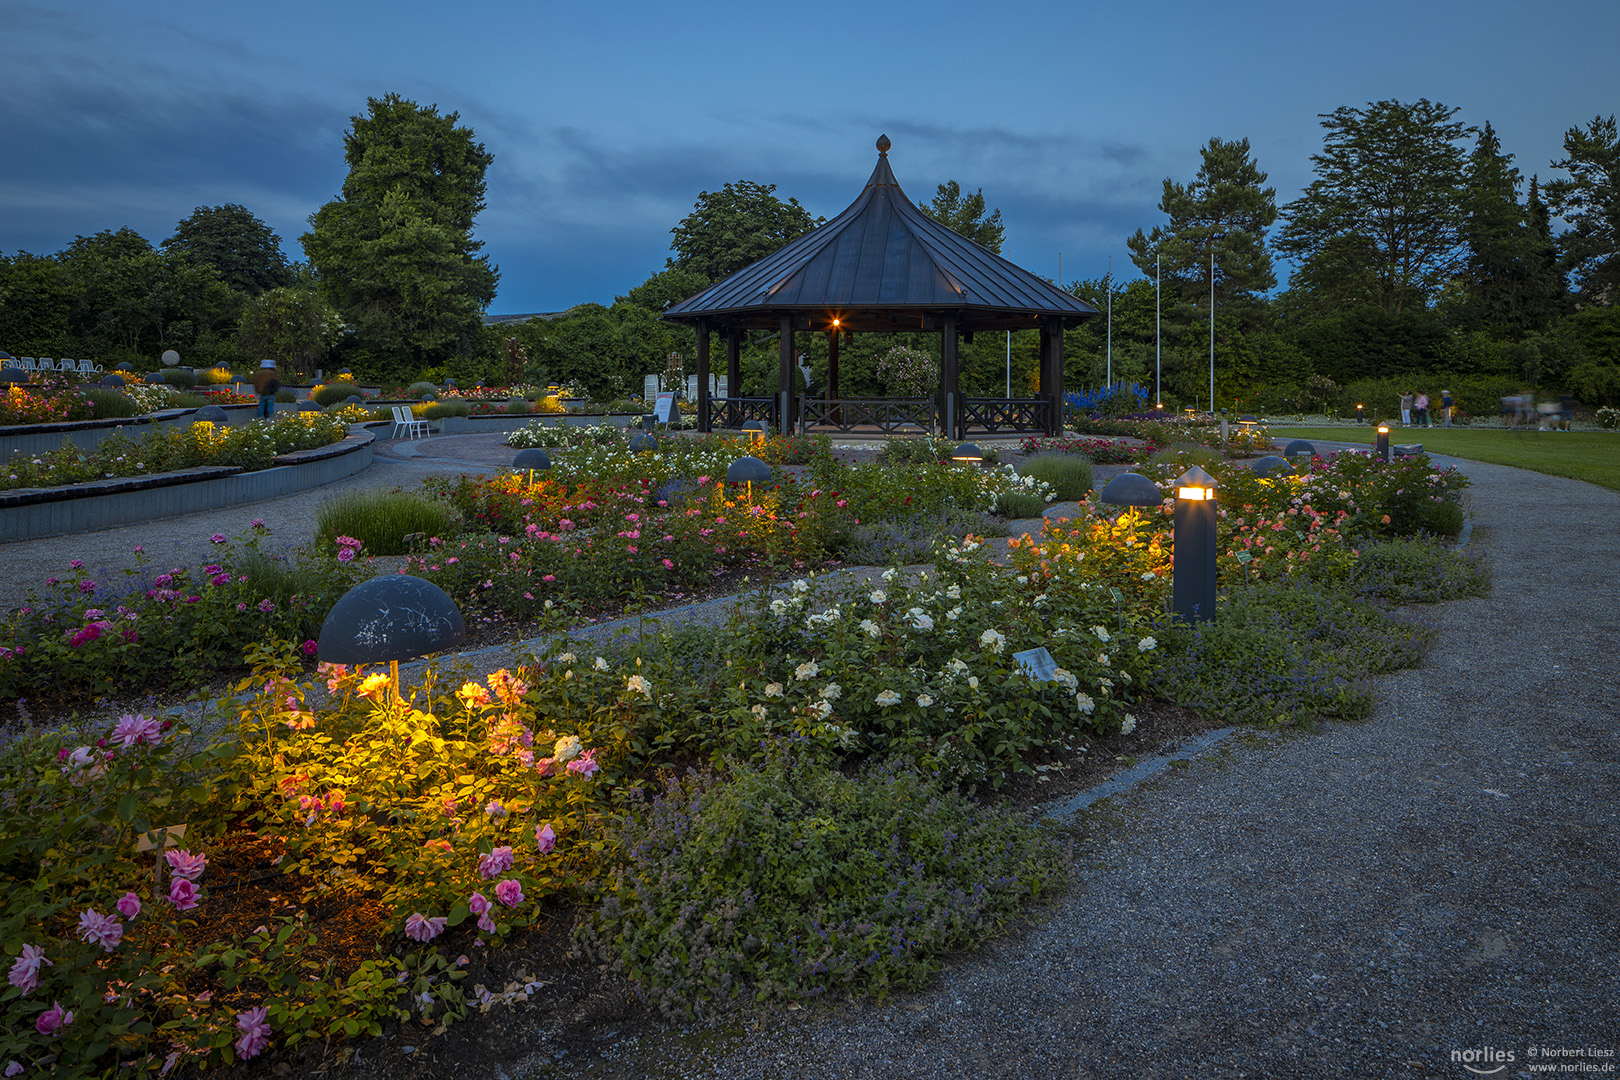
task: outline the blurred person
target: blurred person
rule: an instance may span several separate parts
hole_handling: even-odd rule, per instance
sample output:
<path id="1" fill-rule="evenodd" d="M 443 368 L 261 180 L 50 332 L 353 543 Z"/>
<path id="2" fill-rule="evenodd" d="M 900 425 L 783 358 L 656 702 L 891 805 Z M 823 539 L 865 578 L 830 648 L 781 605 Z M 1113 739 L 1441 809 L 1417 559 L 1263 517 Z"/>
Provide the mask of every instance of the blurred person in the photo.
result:
<path id="1" fill-rule="evenodd" d="M 1402 390 L 1399 394 L 1399 403 L 1402 427 L 1412 427 L 1413 393 L 1409 390 Z"/>
<path id="2" fill-rule="evenodd" d="M 1415 427 L 1429 427 L 1429 407 L 1430 401 L 1427 393 L 1419 392 L 1414 399 L 1413 412 Z"/>
<path id="3" fill-rule="evenodd" d="M 1450 389 L 1443 389 L 1441 393 L 1442 419 L 1443 426 L 1447 427 L 1452 426 L 1452 417 L 1454 406 L 1454 401 Z"/>
<path id="4" fill-rule="evenodd" d="M 281 387 L 275 361 L 267 359 L 262 361 L 253 381 L 253 385 L 258 398 L 258 408 L 257 417 L 262 418 L 272 418 L 275 408 L 275 397 Z"/>

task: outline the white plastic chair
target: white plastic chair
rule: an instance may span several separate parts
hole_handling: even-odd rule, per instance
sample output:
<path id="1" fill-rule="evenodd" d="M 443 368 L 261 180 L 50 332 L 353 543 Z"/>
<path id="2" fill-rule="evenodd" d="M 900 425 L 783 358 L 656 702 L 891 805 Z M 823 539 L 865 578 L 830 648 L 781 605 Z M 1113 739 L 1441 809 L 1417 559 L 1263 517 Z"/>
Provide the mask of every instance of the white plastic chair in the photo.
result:
<path id="1" fill-rule="evenodd" d="M 409 406 L 392 406 L 392 413 L 394 422 L 390 437 L 392 439 L 400 438 L 402 430 L 409 437 L 413 439 L 425 436 L 428 429 L 427 421 L 415 418 Z"/>

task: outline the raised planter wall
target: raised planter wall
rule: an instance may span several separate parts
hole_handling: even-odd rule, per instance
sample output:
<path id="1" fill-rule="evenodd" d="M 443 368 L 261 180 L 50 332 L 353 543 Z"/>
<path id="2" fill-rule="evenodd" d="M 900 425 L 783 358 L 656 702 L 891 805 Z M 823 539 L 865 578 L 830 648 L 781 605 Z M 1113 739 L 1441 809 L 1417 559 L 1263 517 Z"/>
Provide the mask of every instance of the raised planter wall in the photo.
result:
<path id="1" fill-rule="evenodd" d="M 0 543 L 95 530 L 260 501 L 311 489 L 357 474 L 372 465 L 374 433 L 354 428 L 346 439 L 331 446 L 280 456 L 275 467 L 250 473 L 231 468 L 206 468 L 177 473 L 89 482 L 56 489 L 22 489 L 0 493 Z"/>

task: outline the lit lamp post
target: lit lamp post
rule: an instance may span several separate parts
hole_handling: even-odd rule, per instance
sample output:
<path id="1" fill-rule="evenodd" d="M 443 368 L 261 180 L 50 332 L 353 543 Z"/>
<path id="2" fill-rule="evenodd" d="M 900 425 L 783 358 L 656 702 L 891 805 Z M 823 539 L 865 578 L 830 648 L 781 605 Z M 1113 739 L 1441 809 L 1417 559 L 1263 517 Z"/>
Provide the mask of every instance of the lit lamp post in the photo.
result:
<path id="1" fill-rule="evenodd" d="M 1376 458 L 1387 463 L 1390 459 L 1389 428 L 1387 424 L 1380 424 L 1377 428 Z"/>
<path id="2" fill-rule="evenodd" d="M 1359 425 L 1364 423 L 1364 408 L 1363 404 L 1359 403 L 1356 405 L 1357 417 L 1357 424 Z"/>
<path id="3" fill-rule="evenodd" d="M 1176 480 L 1177 496 L 1174 511 L 1174 562 L 1172 588 L 1172 611 L 1189 622 L 1214 621 L 1216 599 L 1216 479 L 1200 468 L 1194 465 Z"/>

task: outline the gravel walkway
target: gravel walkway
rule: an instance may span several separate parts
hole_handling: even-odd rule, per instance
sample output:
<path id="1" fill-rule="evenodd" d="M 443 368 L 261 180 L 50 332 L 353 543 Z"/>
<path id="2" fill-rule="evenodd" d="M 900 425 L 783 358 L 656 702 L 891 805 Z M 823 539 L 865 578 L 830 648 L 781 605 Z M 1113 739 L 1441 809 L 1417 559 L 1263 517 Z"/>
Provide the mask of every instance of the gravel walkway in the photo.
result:
<path id="1" fill-rule="evenodd" d="M 880 1005 L 863 1002 L 809 1010 L 738 1036 L 709 1032 L 620 1047 L 597 1076 L 746 1078 L 1465 1077 L 1507 1064 L 1496 1076 L 1527 1076 L 1549 1048 L 1620 1053 L 1620 953 L 1616 939 L 1616 876 L 1620 871 L 1620 693 L 1616 681 L 1620 609 L 1620 493 L 1488 464 L 1460 463 L 1472 480 L 1473 543 L 1494 562 L 1494 594 L 1425 611 L 1441 632 L 1427 667 L 1382 680 L 1379 706 L 1370 721 L 1286 737 L 1241 737 L 1142 788 L 1081 813 L 1073 890 L 1008 938 L 951 966 L 932 991 Z M 1512 1063 L 1453 1052 L 1513 1052 Z M 1613 1066 L 1620 1056 L 1558 1059 Z"/>

